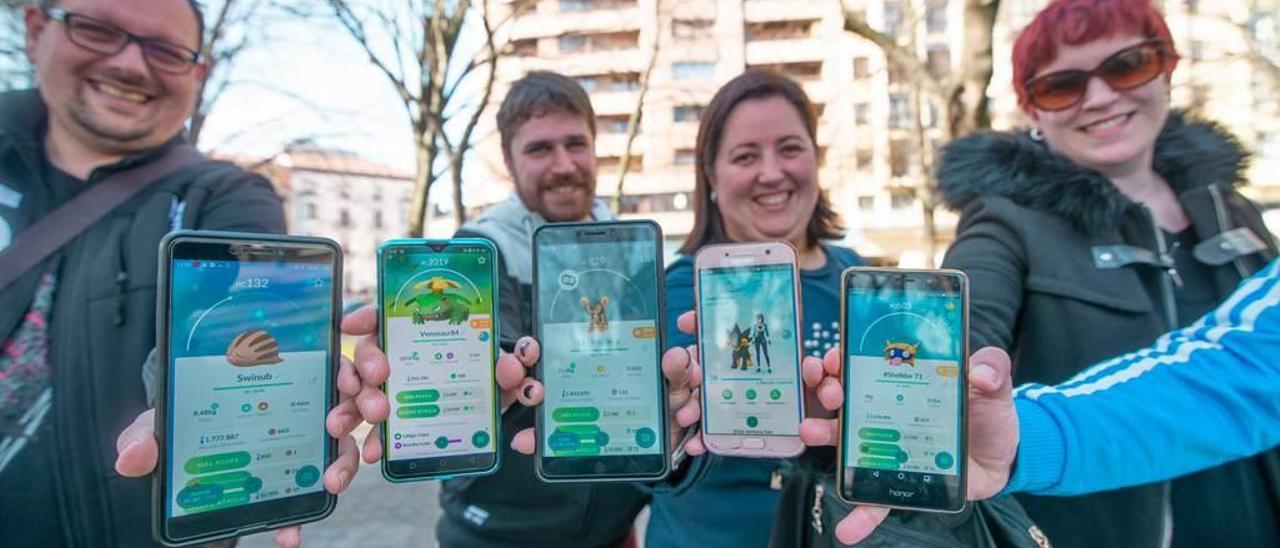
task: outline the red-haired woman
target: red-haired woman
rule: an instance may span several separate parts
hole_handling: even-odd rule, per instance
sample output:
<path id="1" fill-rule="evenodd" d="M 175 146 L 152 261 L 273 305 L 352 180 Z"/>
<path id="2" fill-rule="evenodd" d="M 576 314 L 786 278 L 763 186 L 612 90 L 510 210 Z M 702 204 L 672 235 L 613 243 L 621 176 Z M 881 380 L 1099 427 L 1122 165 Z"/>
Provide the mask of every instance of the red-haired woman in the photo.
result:
<path id="1" fill-rule="evenodd" d="M 1237 140 L 1218 126 L 1169 109 L 1170 77 L 1179 59 L 1161 13 L 1147 0 L 1058 0 L 1049 4 L 1018 37 L 1013 51 L 1014 85 L 1032 129 L 1015 133 L 985 133 L 955 141 L 943 151 L 938 177 L 944 200 L 962 213 L 956 241 L 943 265 L 964 270 L 971 276 L 973 348 L 991 345 L 1007 348 L 1014 358 L 1014 382 L 1060 383 L 1090 363 L 1149 345 L 1162 333 L 1187 324 L 1213 308 L 1242 280 L 1275 256 L 1275 247 L 1255 206 L 1234 190 L 1243 181 L 1247 155 Z M 1173 546 L 1279 546 L 1280 458 L 1271 453 L 1171 482 L 1072 498 L 1022 497 L 1023 505 L 1057 547 L 1160 547 L 1172 538 Z"/>

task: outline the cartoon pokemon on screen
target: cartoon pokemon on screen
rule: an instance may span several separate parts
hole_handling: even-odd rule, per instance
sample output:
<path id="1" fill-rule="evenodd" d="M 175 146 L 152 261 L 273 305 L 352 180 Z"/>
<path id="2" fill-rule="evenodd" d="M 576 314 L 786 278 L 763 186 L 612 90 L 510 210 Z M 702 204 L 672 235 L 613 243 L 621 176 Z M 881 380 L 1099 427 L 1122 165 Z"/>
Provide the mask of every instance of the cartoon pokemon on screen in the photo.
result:
<path id="1" fill-rule="evenodd" d="M 428 321 L 442 321 L 447 320 L 450 325 L 462 324 L 470 317 L 472 305 L 471 301 L 456 292 L 450 292 L 449 289 L 461 289 L 461 285 L 455 281 L 439 276 L 434 277 L 414 285 L 412 290 L 419 292 L 408 297 L 400 306 L 417 308 L 413 311 L 412 324 L 421 325 Z"/>

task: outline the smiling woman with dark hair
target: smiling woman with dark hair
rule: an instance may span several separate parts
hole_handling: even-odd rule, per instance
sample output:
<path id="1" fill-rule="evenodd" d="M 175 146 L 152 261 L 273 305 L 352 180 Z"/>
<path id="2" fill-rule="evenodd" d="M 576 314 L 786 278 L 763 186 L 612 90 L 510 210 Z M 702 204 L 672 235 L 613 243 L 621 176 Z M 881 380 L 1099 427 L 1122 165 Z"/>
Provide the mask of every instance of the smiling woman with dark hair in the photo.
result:
<path id="1" fill-rule="evenodd" d="M 1241 281 L 1275 255 L 1275 248 L 1255 206 L 1234 189 L 1244 180 L 1247 152 L 1219 126 L 1170 109 L 1170 79 L 1179 59 L 1161 13 L 1147 0 L 1058 0 L 1048 5 L 1019 36 L 1013 48 L 1014 90 L 1033 127 L 1019 133 L 984 133 L 955 141 L 943 150 L 937 179 L 945 202 L 962 212 L 956 240 L 943 265 L 967 271 L 971 279 L 972 347 L 998 346 L 1011 352 L 1014 383 L 1059 383 L 1096 361 L 1148 345 L 1164 332 L 1183 326 L 1217 306 Z M 1280 461 L 1272 453 L 1175 481 L 1074 498 L 1019 497 L 1030 514 L 1058 547 L 1129 546 L 1280 546 L 1276 517 L 1280 512 Z"/>

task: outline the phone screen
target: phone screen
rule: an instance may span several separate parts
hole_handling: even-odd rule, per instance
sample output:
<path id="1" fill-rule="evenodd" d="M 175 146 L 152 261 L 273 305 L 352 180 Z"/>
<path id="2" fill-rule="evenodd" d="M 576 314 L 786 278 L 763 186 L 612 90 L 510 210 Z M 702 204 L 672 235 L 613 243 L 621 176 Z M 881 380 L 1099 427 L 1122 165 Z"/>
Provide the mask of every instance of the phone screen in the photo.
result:
<path id="1" fill-rule="evenodd" d="M 399 474 L 418 475 L 488 467 L 497 456 L 494 363 L 496 354 L 495 309 L 495 259 L 492 247 L 475 243 L 416 243 L 403 245 L 387 244 L 381 251 L 381 307 L 384 347 L 392 370 L 386 385 L 391 407 L 385 434 L 387 456 Z"/>
<path id="2" fill-rule="evenodd" d="M 290 254 L 279 260 L 244 260 L 233 257 L 226 244 L 178 244 L 170 266 L 167 417 L 166 516 L 176 518 L 322 493 L 321 476 L 329 459 L 330 440 L 324 428 L 330 388 L 334 323 L 334 255 L 327 250 L 311 255 Z M 202 259 L 199 249 L 220 251 Z"/>
<path id="3" fill-rule="evenodd" d="M 703 424 L 706 434 L 730 435 L 797 436 L 802 416 L 799 376 L 799 354 L 795 269 L 791 262 L 727 267 L 707 267 L 698 270 L 699 316 L 706 410 Z"/>
<path id="4" fill-rule="evenodd" d="M 846 289 L 845 375 L 846 403 L 842 459 L 848 485 L 857 498 L 911 504 L 937 505 L 951 497 L 944 488 L 958 486 L 963 456 L 962 417 L 965 338 L 965 303 L 960 278 L 944 276 L 864 275 L 866 284 L 849 284 Z"/>
<path id="5" fill-rule="evenodd" d="M 614 225 L 612 231 L 575 225 L 543 228 L 537 235 L 537 309 L 541 347 L 541 374 L 547 392 L 541 409 L 542 456 L 547 460 L 574 458 L 656 456 L 657 471 L 665 471 L 663 401 L 660 361 L 659 270 L 656 228 L 646 223 Z M 602 464 L 604 468 L 618 473 L 645 472 L 644 467 L 612 468 Z"/>

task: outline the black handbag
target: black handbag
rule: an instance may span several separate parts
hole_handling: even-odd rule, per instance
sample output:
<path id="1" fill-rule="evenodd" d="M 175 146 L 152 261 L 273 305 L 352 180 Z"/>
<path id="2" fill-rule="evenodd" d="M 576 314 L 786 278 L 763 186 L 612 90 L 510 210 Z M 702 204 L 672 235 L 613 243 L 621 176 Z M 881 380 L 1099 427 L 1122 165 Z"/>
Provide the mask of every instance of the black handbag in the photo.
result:
<path id="1" fill-rule="evenodd" d="M 916 548 L 953 547 L 991 548 L 996 547 L 1023 548 L 1048 548 L 1052 545 L 1012 496 L 1006 496 L 969 504 L 961 513 L 950 514 L 894 510 L 872 535 L 856 546 L 862 547 L 887 548 L 912 547 Z M 821 548 L 847 546 L 835 538 L 835 525 L 852 510 L 852 505 L 838 498 L 831 473 L 818 472 L 793 463 L 783 471 L 783 484 L 770 541 L 771 548 Z"/>

